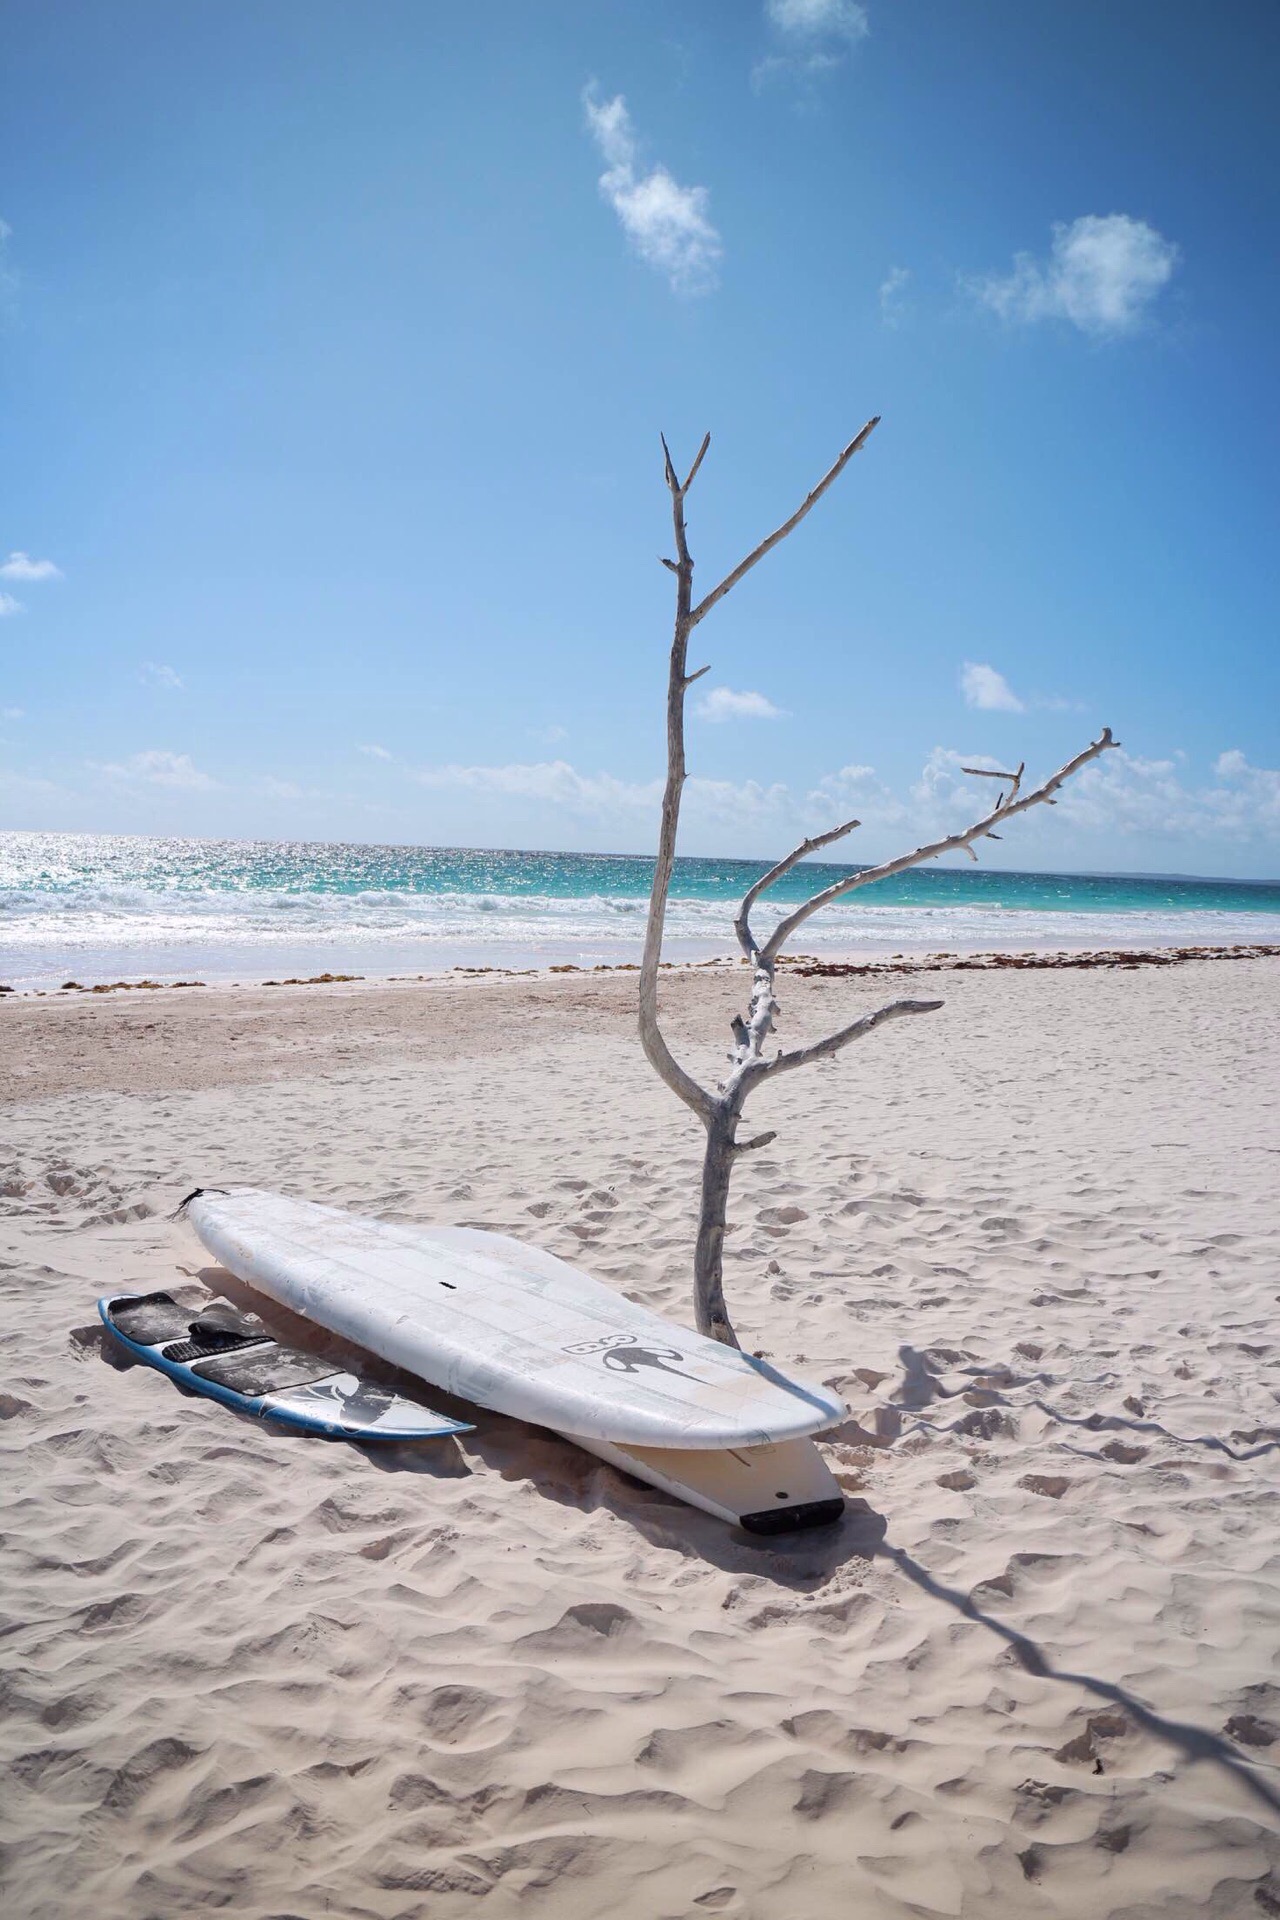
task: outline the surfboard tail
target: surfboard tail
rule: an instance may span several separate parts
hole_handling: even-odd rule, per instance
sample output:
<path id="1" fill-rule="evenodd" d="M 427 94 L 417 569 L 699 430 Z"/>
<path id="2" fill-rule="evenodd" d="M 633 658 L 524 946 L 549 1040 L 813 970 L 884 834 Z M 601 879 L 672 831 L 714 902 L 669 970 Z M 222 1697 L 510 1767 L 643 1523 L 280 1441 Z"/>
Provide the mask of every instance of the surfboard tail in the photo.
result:
<path id="1" fill-rule="evenodd" d="M 846 1508 L 843 1493 L 818 1448 L 807 1437 L 759 1446 L 718 1450 L 674 1449 L 619 1445 L 566 1433 L 567 1438 L 619 1469 L 721 1519 L 755 1534 L 774 1535 L 837 1524 Z"/>

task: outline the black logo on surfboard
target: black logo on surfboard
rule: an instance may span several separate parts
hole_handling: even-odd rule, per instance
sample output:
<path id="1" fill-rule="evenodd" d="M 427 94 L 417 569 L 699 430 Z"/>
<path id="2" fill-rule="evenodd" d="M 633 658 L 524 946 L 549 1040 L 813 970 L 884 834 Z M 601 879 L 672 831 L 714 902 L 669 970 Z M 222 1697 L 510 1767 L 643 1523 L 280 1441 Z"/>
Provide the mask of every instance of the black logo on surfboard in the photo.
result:
<path id="1" fill-rule="evenodd" d="M 677 1375 L 684 1378 L 690 1377 L 679 1368 L 668 1365 L 667 1361 L 680 1361 L 686 1357 L 680 1350 L 672 1349 L 655 1350 L 636 1344 L 614 1345 L 602 1354 L 605 1367 L 630 1374 L 638 1372 L 645 1367 Z"/>

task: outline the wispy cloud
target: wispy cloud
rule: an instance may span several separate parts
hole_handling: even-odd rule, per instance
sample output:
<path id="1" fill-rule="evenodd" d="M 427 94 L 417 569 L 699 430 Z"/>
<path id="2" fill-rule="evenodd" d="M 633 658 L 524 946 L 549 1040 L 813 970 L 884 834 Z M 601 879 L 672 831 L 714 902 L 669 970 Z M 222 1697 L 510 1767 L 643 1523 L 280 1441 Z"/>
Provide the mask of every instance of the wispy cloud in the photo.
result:
<path id="1" fill-rule="evenodd" d="M 21 774 L 0 766 L 0 792 L 16 803 L 32 802 L 37 804 L 66 797 L 67 790 L 46 778 Z"/>
<path id="2" fill-rule="evenodd" d="M 137 677 L 143 684 L 170 690 L 181 690 L 184 684 L 181 678 L 173 668 L 164 664 L 150 661 L 142 664 Z"/>
<path id="3" fill-rule="evenodd" d="M 607 772 L 585 775 L 563 760 L 485 766 L 448 765 L 415 769 L 411 778 L 428 789 L 515 799 L 561 813 L 566 817 L 627 831 L 642 821 L 647 833 L 660 805 L 664 782 L 659 776 L 647 781 L 626 780 Z M 789 790 L 781 782 L 766 786 L 754 780 L 735 782 L 693 776 L 685 786 L 685 821 L 692 828 L 713 826 L 736 832 L 776 833 L 780 821 L 790 822 L 795 810 Z"/>
<path id="4" fill-rule="evenodd" d="M 762 694 L 752 690 L 736 691 L 727 687 L 717 687 L 708 691 L 698 704 L 696 710 L 698 717 L 716 723 L 737 719 L 777 719 L 787 717 L 786 710 L 777 707 Z"/>
<path id="5" fill-rule="evenodd" d="M 897 328 L 909 314 L 910 308 L 906 292 L 912 277 L 910 270 L 896 265 L 890 268 L 878 291 L 879 304 L 882 323 L 889 328 Z"/>
<path id="6" fill-rule="evenodd" d="M 757 90 L 774 79 L 809 81 L 843 64 L 851 49 L 868 36 L 870 30 L 868 10 L 854 0 L 766 0 L 765 15 L 784 50 L 764 57 L 752 70 L 751 81 Z"/>
<path id="7" fill-rule="evenodd" d="M 1002 674 L 987 663 L 965 662 L 960 675 L 960 683 L 965 703 L 971 708 L 988 711 L 1024 712 L 1026 703 L 1016 695 Z"/>
<path id="8" fill-rule="evenodd" d="M 254 780 L 254 790 L 264 797 L 284 801 L 292 801 L 329 797 L 322 792 L 312 789 L 306 789 L 293 782 L 283 780 L 271 775 L 263 775 Z"/>
<path id="9" fill-rule="evenodd" d="M 470 791 L 551 804 L 572 813 L 592 816 L 651 808 L 661 796 L 662 781 L 638 782 L 627 781 L 607 773 L 584 775 L 564 760 L 547 762 L 470 765 L 451 764 L 414 770 L 412 778 L 429 789 Z"/>
<path id="10" fill-rule="evenodd" d="M 1059 802 L 1061 816 L 1069 823 L 1100 832 L 1154 832 L 1176 838 L 1274 841 L 1280 830 L 1280 770 L 1252 766 L 1240 749 L 1220 753 L 1214 765 L 1214 784 L 1188 785 L 1177 759 L 1147 759 L 1121 751 L 1105 756 L 1114 766 L 1091 765 L 1064 791 Z"/>
<path id="11" fill-rule="evenodd" d="M 0 591 L 0 618 L 13 616 L 24 610 L 23 603 L 19 601 L 13 596 L 4 591 Z"/>
<path id="12" fill-rule="evenodd" d="M 394 757 L 389 750 L 382 746 L 374 743 L 359 744 L 358 751 L 365 756 L 382 761 L 391 761 Z"/>
<path id="13" fill-rule="evenodd" d="M 528 729 L 529 736 L 547 746 L 554 746 L 569 738 L 569 730 L 564 726 L 555 722 Z"/>
<path id="14" fill-rule="evenodd" d="M 22 707 L 13 706 L 0 709 L 0 719 L 7 721 L 19 720 L 25 716 L 25 711 Z"/>
<path id="15" fill-rule="evenodd" d="M 772 24 L 783 32 L 805 38 L 822 37 L 837 37 L 856 43 L 867 36 L 870 30 L 867 9 L 853 0 L 766 0 L 766 13 Z"/>
<path id="16" fill-rule="evenodd" d="M 962 282 L 973 297 L 1007 323 L 1030 323 L 1047 319 L 1064 320 L 1096 338 L 1115 338 L 1139 331 L 1152 305 L 1174 273 L 1180 259 L 1179 248 L 1144 221 L 1117 212 L 1106 216 L 1086 215 L 1068 224 L 1055 223 L 1049 257 L 1043 260 L 1023 251 L 1015 256 L 1012 271 L 1006 275 L 965 276 Z"/>
<path id="17" fill-rule="evenodd" d="M 823 776 L 805 796 L 803 810 L 804 828 L 828 827 L 855 815 L 866 823 L 881 828 L 898 826 L 908 818 L 908 810 L 879 777 L 873 767 L 854 763 Z"/>
<path id="18" fill-rule="evenodd" d="M 194 790 L 210 790 L 218 784 L 213 778 L 196 767 L 188 755 L 165 750 L 154 749 L 137 753 L 122 763 L 93 763 L 94 770 L 113 779 Z"/>
<path id="19" fill-rule="evenodd" d="M 1269 827 L 1280 831 L 1280 769 L 1268 769 L 1252 766 L 1240 749 L 1229 749 L 1218 756 L 1214 770 L 1218 779 L 1227 783 L 1227 790 L 1233 797 L 1251 805 L 1259 819 Z"/>
<path id="20" fill-rule="evenodd" d="M 632 247 L 645 262 L 666 275 L 673 290 L 681 294 L 704 294 L 716 286 L 716 270 L 723 253 L 721 238 L 709 217 L 709 190 L 704 186 L 681 186 L 661 164 L 646 173 L 639 171 L 637 142 L 623 95 L 602 101 L 593 82 L 583 94 L 586 123 L 607 166 L 598 183 L 603 197 L 613 208 Z"/>
<path id="21" fill-rule="evenodd" d="M 57 565 L 48 559 L 34 560 L 24 551 L 14 550 L 5 562 L 0 563 L 0 579 L 29 583 L 61 578 L 61 572 Z"/>

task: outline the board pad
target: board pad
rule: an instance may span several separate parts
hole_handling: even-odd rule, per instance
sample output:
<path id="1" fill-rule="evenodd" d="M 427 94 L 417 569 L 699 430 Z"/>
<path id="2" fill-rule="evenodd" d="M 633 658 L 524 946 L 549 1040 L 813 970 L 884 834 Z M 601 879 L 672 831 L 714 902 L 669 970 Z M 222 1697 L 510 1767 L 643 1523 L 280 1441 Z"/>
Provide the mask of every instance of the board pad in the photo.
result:
<path id="1" fill-rule="evenodd" d="M 182 1307 L 165 1292 L 142 1296 L 108 1296 L 98 1301 L 99 1316 L 117 1340 L 137 1358 L 194 1391 L 250 1415 L 326 1437 L 388 1442 L 440 1437 L 474 1429 L 336 1367 L 331 1360 L 277 1343 L 260 1321 L 217 1303 L 198 1311 Z"/>

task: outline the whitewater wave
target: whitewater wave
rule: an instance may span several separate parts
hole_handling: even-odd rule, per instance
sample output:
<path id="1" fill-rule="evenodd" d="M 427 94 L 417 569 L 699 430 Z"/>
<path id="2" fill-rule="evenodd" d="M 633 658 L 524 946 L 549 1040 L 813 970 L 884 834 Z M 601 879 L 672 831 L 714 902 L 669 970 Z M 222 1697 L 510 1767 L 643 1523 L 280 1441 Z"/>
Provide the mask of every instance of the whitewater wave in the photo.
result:
<path id="1" fill-rule="evenodd" d="M 362 967 L 379 968 L 378 949 L 399 948 L 427 967 L 453 964 L 454 954 L 481 955 L 499 965 L 505 957 L 636 958 L 647 903 L 633 897 L 601 895 L 414 893 L 388 889 L 345 893 L 301 893 L 272 889 L 156 888 L 100 885 L 45 894 L 29 889 L 0 896 L 0 974 L 43 972 L 42 957 L 56 971 L 99 952 L 198 951 L 206 970 L 219 950 L 231 965 L 248 949 L 281 954 L 302 948 L 356 957 Z M 1019 945 L 1091 946 L 1252 942 L 1280 937 L 1280 916 L 1226 912 L 1096 911 L 1009 906 L 1003 903 L 914 905 L 857 901 L 830 906 L 805 925 L 799 943 L 808 951 L 883 951 Z M 724 901 L 676 897 L 669 904 L 666 933 L 672 950 L 701 956 L 733 951 L 732 908 Z M 771 929 L 787 908 L 756 907 L 757 931 Z"/>

